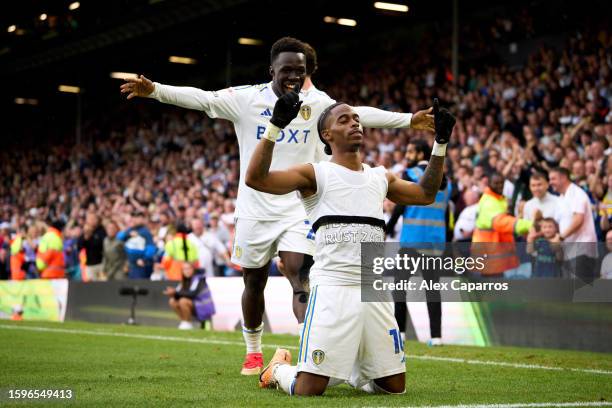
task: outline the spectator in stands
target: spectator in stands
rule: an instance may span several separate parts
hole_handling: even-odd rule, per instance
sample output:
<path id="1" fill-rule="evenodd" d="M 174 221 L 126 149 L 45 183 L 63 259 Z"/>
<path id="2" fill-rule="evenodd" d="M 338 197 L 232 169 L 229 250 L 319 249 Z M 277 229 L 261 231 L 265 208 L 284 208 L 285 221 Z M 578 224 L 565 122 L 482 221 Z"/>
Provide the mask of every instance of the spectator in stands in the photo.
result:
<path id="1" fill-rule="evenodd" d="M 518 267 L 519 263 L 516 253 L 514 234 L 525 235 L 533 225 L 532 221 L 515 217 L 508 213 L 508 201 L 503 195 L 503 191 L 505 179 L 498 172 L 491 175 L 489 184 L 479 201 L 476 222 L 476 228 L 472 236 L 472 256 L 483 256 L 487 253 L 485 268 L 481 271 L 482 275 L 491 276 L 499 276 Z"/>
<path id="2" fill-rule="evenodd" d="M 79 250 L 85 249 L 86 259 L 86 270 L 81 272 L 87 274 L 88 280 L 95 281 L 103 281 L 107 280 L 107 274 L 103 267 L 103 250 L 104 240 L 106 236 L 106 232 L 100 222 L 99 216 L 94 211 L 89 211 L 86 216 L 85 223 L 83 227 L 83 234 L 79 239 L 78 246 Z"/>
<path id="3" fill-rule="evenodd" d="M 474 231 L 476 227 L 476 220 L 478 207 L 479 197 L 478 193 L 472 189 L 464 191 L 463 198 L 465 205 L 464 209 L 461 212 L 455 223 L 454 230 L 454 241 L 461 242 L 470 242 Z"/>
<path id="4" fill-rule="evenodd" d="M 200 269 L 198 249 L 196 246 L 188 237 L 189 230 L 186 225 L 181 223 L 176 226 L 176 232 L 171 239 L 166 241 L 164 255 L 162 259 L 161 264 L 165 272 L 165 276 L 167 280 L 180 281 L 182 277 L 182 273 L 183 265 L 187 262 L 191 264 L 196 268 Z"/>
<path id="5" fill-rule="evenodd" d="M 71 222 L 64 230 L 64 250 L 63 248 L 67 279 L 89 281 L 89 276 L 81 269 L 79 257 L 79 241 L 82 236 L 81 227 Z"/>
<path id="6" fill-rule="evenodd" d="M 607 236 L 607 232 L 611 230 L 612 220 L 612 172 L 607 177 L 607 189 L 605 195 L 601 201 L 599 206 L 600 226 L 604 236 Z M 612 159 L 608 161 L 612 164 Z"/>
<path id="7" fill-rule="evenodd" d="M 612 229 L 606 233 L 606 247 L 608 252 L 603 259 L 600 272 L 601 278 L 606 279 L 612 279 Z"/>
<path id="8" fill-rule="evenodd" d="M 0 280 L 4 280 L 9 279 L 10 275 L 10 224 L 7 222 L 0 222 Z"/>
<path id="9" fill-rule="evenodd" d="M 553 218 L 547 217 L 538 221 L 534 227 L 530 229 L 527 239 L 527 251 L 534 259 L 534 263 L 532 273 L 532 277 L 541 278 L 561 277 L 561 267 L 563 260 L 563 250 L 558 230 L 558 225 Z"/>
<path id="10" fill-rule="evenodd" d="M 548 191 L 549 187 L 549 183 L 547 178 L 543 173 L 536 172 L 531 175 L 529 182 L 529 188 L 533 197 L 524 204 L 523 213 L 524 218 L 530 220 L 534 220 L 535 211 L 540 210 L 542 217 L 554 219 L 558 224 L 561 220 L 560 198 L 552 194 Z"/>
<path id="11" fill-rule="evenodd" d="M 589 278 L 595 276 L 597 272 L 595 267 L 597 254 L 595 224 L 588 195 L 583 190 L 570 180 L 570 173 L 566 168 L 558 167 L 550 171 L 550 183 L 553 189 L 560 194 L 562 211 L 559 228 L 561 241 L 573 245 L 565 245 L 565 258 L 564 273 L 566 277 L 574 276 Z"/>
<path id="12" fill-rule="evenodd" d="M 36 265 L 36 257 L 38 246 L 40 240 L 41 234 L 40 235 L 41 229 L 40 225 L 34 224 L 29 227 L 27 232 L 27 236 L 23 243 L 23 249 L 25 257 L 24 260 L 23 269 L 26 274 L 26 279 L 34 279 L 38 277 L 38 273 Z"/>
<path id="13" fill-rule="evenodd" d="M 229 252 L 227 249 L 215 234 L 206 231 L 203 221 L 197 218 L 192 220 L 191 225 L 192 231 L 188 236 L 189 240 L 196 246 L 199 258 L 199 264 L 207 278 L 217 275 L 215 268 L 214 262 L 217 257 L 222 257 L 224 265 L 230 262 L 230 257 Z"/>
<path id="14" fill-rule="evenodd" d="M 215 311 L 213 301 L 205 279 L 203 274 L 195 274 L 196 266 L 191 262 L 182 262 L 182 278 L 179 284 L 175 287 L 167 287 L 164 294 L 170 297 L 169 302 L 170 307 L 175 311 L 180 320 L 179 330 L 190 330 L 194 328 L 192 322 L 194 318 L 201 322 L 206 322 L 210 320 Z"/>
<path id="15" fill-rule="evenodd" d="M 122 241 L 117 238 L 118 230 L 118 225 L 113 220 L 106 222 L 106 236 L 103 242 L 103 268 L 108 280 L 118 280 L 125 279 L 126 275 L 126 263 L 127 259 L 123 241 Z"/>
<path id="16" fill-rule="evenodd" d="M 61 231 L 63 230 L 64 224 L 61 220 L 52 221 L 47 231 L 42 237 L 39 244 L 37 254 L 36 263 L 41 279 L 60 279 L 65 278 L 65 264 L 63 252 L 63 239 Z"/>
<path id="17" fill-rule="evenodd" d="M 144 213 L 137 211 L 130 216 L 130 227 L 125 230 L 118 233 L 117 239 L 125 243 L 125 250 L 128 261 L 128 277 L 131 279 L 149 279 L 153 271 L 153 259 L 156 249 L 152 236 L 149 230 L 145 225 L 145 218 Z"/>

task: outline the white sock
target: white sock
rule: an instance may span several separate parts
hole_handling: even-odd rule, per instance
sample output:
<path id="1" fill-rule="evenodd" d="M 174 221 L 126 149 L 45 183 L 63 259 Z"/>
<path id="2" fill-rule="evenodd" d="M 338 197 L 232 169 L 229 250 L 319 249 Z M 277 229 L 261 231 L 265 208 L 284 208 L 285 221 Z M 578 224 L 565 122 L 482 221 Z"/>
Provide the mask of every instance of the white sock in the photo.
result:
<path id="1" fill-rule="evenodd" d="M 280 388 L 290 395 L 293 395 L 294 382 L 297 374 L 297 366 L 291 366 L 287 364 L 281 364 L 274 369 L 273 376 Z"/>
<path id="2" fill-rule="evenodd" d="M 263 325 L 263 321 L 260 326 L 254 329 L 247 328 L 243 325 L 242 327 L 243 335 L 245 341 L 247 353 L 262 353 L 261 342 L 262 337 L 264 324 Z"/>
<path id="3" fill-rule="evenodd" d="M 302 334 L 303 329 L 304 325 L 304 322 L 300 323 L 298 323 L 298 336 L 301 336 Z"/>

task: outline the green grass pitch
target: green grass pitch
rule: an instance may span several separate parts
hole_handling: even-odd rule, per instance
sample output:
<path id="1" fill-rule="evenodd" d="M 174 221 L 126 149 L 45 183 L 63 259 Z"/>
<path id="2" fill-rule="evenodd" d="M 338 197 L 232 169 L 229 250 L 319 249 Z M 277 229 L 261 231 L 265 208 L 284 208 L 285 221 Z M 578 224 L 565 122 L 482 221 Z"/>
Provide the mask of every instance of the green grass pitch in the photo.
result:
<path id="1" fill-rule="evenodd" d="M 104 407 L 259 406 L 263 407 L 276 406 L 430 406 L 472 404 L 563 403 L 594 402 L 600 405 L 612 400 L 612 354 L 500 347 L 485 348 L 457 346 L 430 348 L 415 342 L 407 342 L 407 393 L 400 396 L 370 395 L 344 385 L 328 389 L 325 396 L 316 398 L 290 397 L 278 390 L 262 390 L 257 388 L 257 377 L 240 377 L 239 372 L 244 352 L 241 334 L 197 331 L 183 332 L 173 329 L 78 323 L 58 323 L 0 321 L 0 406 L 97 406 Z M 69 389 L 76 393 L 73 401 L 8 402 L 7 389 Z M 277 345 L 291 346 L 295 361 L 298 340 L 295 336 L 265 334 L 264 339 L 264 355 L 267 362 Z"/>

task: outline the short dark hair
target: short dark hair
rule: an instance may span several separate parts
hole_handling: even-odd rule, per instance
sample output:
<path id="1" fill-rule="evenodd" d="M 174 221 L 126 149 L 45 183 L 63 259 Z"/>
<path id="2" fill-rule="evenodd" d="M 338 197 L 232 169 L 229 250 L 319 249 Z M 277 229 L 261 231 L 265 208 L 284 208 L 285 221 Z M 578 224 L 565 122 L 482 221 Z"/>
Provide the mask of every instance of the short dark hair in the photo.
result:
<path id="1" fill-rule="evenodd" d="M 317 55 L 315 49 L 309 44 L 304 42 L 303 45 L 304 45 L 306 60 L 306 74 L 310 76 L 314 74 L 318 70 Z"/>
<path id="2" fill-rule="evenodd" d="M 571 179 L 570 176 L 570 172 L 567 168 L 558 166 L 559 167 L 555 167 L 551 170 L 550 171 L 551 173 L 554 172 L 564 175 L 568 180 Z"/>
<path id="3" fill-rule="evenodd" d="M 535 171 L 531 174 L 530 179 L 539 180 L 543 180 L 547 182 L 549 181 L 547 175 L 543 173 L 538 171 Z"/>
<path id="4" fill-rule="evenodd" d="M 338 101 L 324 109 L 320 115 L 317 124 L 317 130 L 320 140 L 324 143 L 325 147 L 325 153 L 331 156 L 332 152 L 331 147 L 328 143 L 322 136 L 322 132 L 325 127 L 325 123 L 331 111 L 336 107 L 340 105 L 345 104 L 344 102 Z"/>
<path id="5" fill-rule="evenodd" d="M 273 44 L 271 48 L 271 55 L 270 53 L 271 61 L 272 64 L 281 52 L 292 52 L 306 54 L 304 43 L 297 39 L 292 37 L 282 37 Z"/>
<path id="6" fill-rule="evenodd" d="M 409 145 L 414 145 L 417 152 L 418 153 L 423 153 L 424 157 L 424 160 L 429 160 L 431 155 L 430 147 L 429 146 L 425 140 L 421 139 L 414 139 L 409 142 Z"/>
<path id="7" fill-rule="evenodd" d="M 539 220 L 538 227 L 541 228 L 541 224 L 544 222 L 547 222 L 552 223 L 555 227 L 557 232 L 559 232 L 559 226 L 555 219 L 551 217 L 546 217 Z"/>

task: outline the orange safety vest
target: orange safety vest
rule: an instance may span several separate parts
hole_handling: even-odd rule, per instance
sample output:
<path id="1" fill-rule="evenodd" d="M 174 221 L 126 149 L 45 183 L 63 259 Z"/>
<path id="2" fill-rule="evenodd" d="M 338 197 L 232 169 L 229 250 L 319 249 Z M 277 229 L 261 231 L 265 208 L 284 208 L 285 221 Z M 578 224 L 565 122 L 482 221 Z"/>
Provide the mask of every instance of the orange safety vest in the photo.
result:
<path id="1" fill-rule="evenodd" d="M 10 243 L 10 260 L 11 280 L 24 280 L 26 277 L 26 273 L 23 269 L 23 265 L 25 261 L 25 254 L 23 250 L 23 238 L 21 235 L 17 235 Z"/>
<path id="2" fill-rule="evenodd" d="M 521 235 L 527 233 L 532 224 L 530 220 L 519 219 L 507 213 L 508 204 L 505 197 L 494 192 L 488 187 L 483 194 L 478 204 L 478 212 L 475 229 L 472 237 L 471 256 L 483 258 L 484 267 L 479 273 L 488 276 L 501 274 L 507 270 L 518 267 L 519 261 L 516 252 L 514 237 L 514 233 Z"/>
<path id="3" fill-rule="evenodd" d="M 63 243 L 60 231 L 55 228 L 50 227 L 41 239 L 39 244 L 36 261 L 37 268 L 41 271 L 40 277 L 44 279 L 58 279 L 65 278 L 65 265 L 63 253 Z"/>

